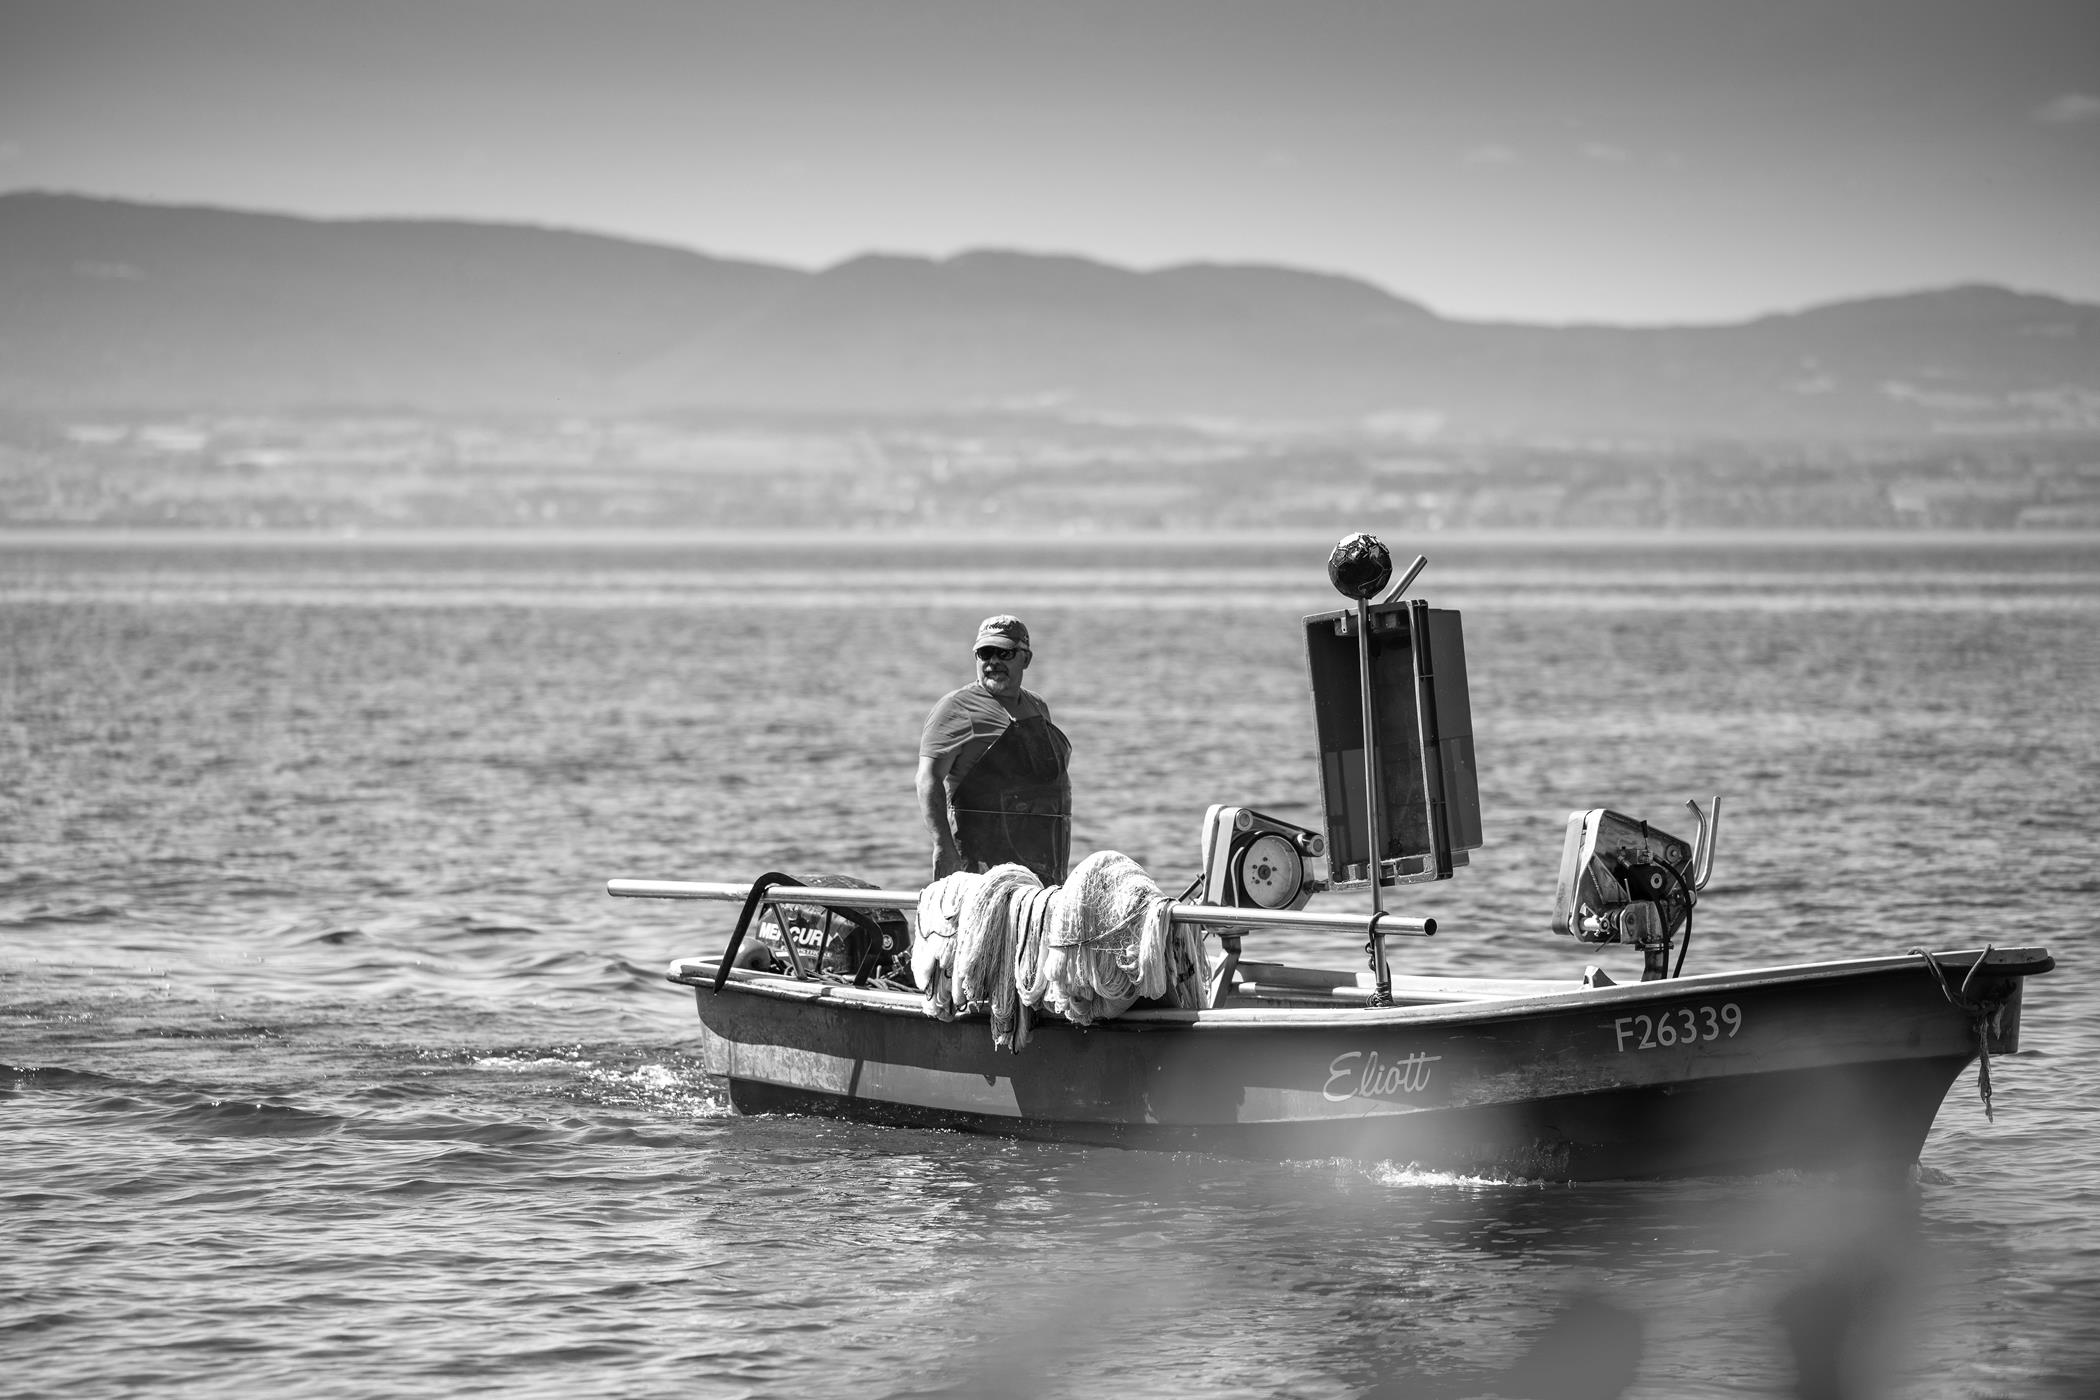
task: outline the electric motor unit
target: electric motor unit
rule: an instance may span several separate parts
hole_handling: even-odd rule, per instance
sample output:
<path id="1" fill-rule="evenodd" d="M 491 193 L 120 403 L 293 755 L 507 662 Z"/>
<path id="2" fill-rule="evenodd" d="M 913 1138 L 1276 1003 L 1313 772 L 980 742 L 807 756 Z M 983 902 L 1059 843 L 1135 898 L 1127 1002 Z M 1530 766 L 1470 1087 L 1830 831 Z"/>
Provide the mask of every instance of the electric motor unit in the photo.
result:
<path id="1" fill-rule="evenodd" d="M 1665 976 L 1668 950 L 1688 920 L 1710 873 L 1719 798 L 1708 812 L 1688 803 L 1699 824 L 1699 841 L 1691 844 L 1648 823 L 1608 809 L 1570 813 L 1556 890 L 1551 924 L 1556 932 L 1597 944 L 1629 944 L 1642 948 L 1646 959 L 1645 981 Z"/>
<path id="2" fill-rule="evenodd" d="M 1674 934 L 1695 901 L 1691 884 L 1693 850 L 1688 843 L 1647 823 L 1606 808 L 1570 814 L 1555 894 L 1553 929 L 1586 942 L 1603 944 L 1633 942 L 1622 916 L 1628 907 L 1637 903 L 1654 905 L 1667 933 Z"/>

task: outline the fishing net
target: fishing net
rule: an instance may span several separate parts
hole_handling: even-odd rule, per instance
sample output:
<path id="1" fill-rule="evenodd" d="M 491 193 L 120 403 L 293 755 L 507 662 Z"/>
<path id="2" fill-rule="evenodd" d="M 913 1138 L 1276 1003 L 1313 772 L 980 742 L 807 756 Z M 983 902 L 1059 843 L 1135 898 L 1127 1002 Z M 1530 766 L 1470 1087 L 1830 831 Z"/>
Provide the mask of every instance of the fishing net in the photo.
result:
<path id="1" fill-rule="evenodd" d="M 1080 1026 L 1120 1014 L 1141 997 L 1158 997 L 1167 986 L 1161 956 L 1166 942 L 1168 902 L 1133 859 L 1116 852 L 1096 852 L 1082 861 L 1060 889 L 1042 945 L 1040 978 L 1046 984 L 1042 1005 Z"/>
<path id="2" fill-rule="evenodd" d="M 1015 991 L 1014 930 L 1010 911 L 1013 895 L 1041 889 L 1040 880 L 1023 865 L 1003 863 L 982 875 L 962 893 L 953 953 L 953 1000 L 956 1011 L 988 1011 L 995 1047 L 1012 1050 L 1019 1007 Z"/>
<path id="3" fill-rule="evenodd" d="M 919 902 L 919 930 L 912 949 L 912 967 L 915 981 L 924 993 L 925 1014 L 947 1022 L 955 1017 L 952 978 L 956 942 L 963 899 L 972 884 L 983 877 L 962 871 L 931 883 L 921 891 Z"/>
<path id="4" fill-rule="evenodd" d="M 1010 896 L 1009 915 L 1014 937 L 1014 981 L 1017 1009 L 1014 1050 L 1024 1049 L 1029 1039 L 1032 1009 L 1041 1005 L 1049 985 L 1042 973 L 1041 957 L 1043 942 L 1057 904 L 1060 886 L 1017 891 Z"/>
<path id="5" fill-rule="evenodd" d="M 964 1012 L 987 1011 L 996 1047 L 1018 1051 L 1028 1043 L 1032 1011 L 1038 1008 L 1081 1026 L 1120 1015 L 1140 1000 L 1171 996 L 1176 1006 L 1201 1006 L 1202 962 L 1200 935 L 1192 928 L 1175 928 L 1170 902 L 1136 862 L 1117 852 L 1098 852 L 1083 860 L 1062 886 L 1045 888 L 1023 866 L 1005 865 L 983 874 L 955 874 L 926 887 L 920 897 L 920 937 L 913 949 L 913 970 L 926 994 L 926 1014 L 946 1020 Z"/>

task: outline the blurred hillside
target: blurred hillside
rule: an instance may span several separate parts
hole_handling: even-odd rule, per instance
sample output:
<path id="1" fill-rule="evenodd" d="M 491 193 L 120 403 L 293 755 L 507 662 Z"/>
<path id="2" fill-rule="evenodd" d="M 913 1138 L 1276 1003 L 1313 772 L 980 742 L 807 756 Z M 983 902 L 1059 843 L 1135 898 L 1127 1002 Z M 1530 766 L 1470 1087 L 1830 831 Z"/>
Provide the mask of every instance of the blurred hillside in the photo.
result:
<path id="1" fill-rule="evenodd" d="M 1277 268 L 1186 266 L 1142 273 L 1077 259 L 980 251 L 944 261 L 870 256 L 812 273 L 575 233 L 442 222 L 336 222 L 31 193 L 0 195 L 0 410 L 38 421 L 93 414 L 338 415 L 855 415 L 872 419 L 1021 412 L 1072 426 L 1364 437 L 1442 443 L 1714 441 L 1831 444 L 2100 433 L 2100 308 L 1981 285 L 1844 303 L 1732 325 L 1665 328 L 1554 327 L 1454 322 L 1362 282 Z"/>

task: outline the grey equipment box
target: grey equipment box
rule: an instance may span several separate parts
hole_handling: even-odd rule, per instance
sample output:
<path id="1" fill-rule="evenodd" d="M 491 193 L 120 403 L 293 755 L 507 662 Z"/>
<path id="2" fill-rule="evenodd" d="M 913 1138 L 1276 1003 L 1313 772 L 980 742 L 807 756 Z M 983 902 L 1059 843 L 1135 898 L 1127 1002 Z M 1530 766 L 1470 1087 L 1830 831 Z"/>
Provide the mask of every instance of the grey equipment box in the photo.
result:
<path id="1" fill-rule="evenodd" d="M 1420 600 L 1397 600 L 1371 607 L 1371 659 L 1383 829 L 1378 840 L 1381 884 L 1409 883 L 1447 878 L 1483 843 L 1462 629 L 1458 611 L 1431 608 Z M 1332 886 L 1341 888 L 1369 885 L 1363 731 L 1356 612 L 1352 608 L 1304 618 Z"/>

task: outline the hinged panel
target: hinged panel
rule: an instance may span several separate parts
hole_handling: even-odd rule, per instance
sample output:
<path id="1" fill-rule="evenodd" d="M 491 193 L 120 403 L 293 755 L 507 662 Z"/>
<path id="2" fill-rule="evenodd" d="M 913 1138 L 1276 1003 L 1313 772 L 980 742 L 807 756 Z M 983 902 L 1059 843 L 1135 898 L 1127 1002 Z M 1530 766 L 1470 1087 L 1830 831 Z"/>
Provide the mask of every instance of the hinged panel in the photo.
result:
<path id="1" fill-rule="evenodd" d="M 1380 756 L 1381 858 L 1385 883 L 1446 878 L 1482 840 L 1462 630 L 1458 612 L 1397 600 L 1370 609 L 1375 735 Z M 1369 879 L 1361 699 L 1355 612 L 1351 610 L 1310 616 L 1305 623 L 1331 874 L 1336 885 L 1365 884 Z"/>

